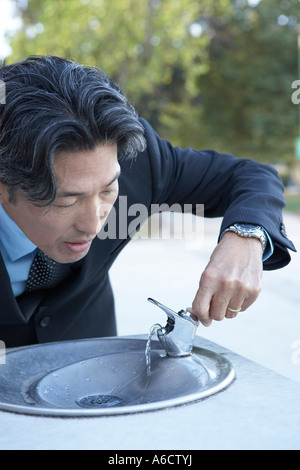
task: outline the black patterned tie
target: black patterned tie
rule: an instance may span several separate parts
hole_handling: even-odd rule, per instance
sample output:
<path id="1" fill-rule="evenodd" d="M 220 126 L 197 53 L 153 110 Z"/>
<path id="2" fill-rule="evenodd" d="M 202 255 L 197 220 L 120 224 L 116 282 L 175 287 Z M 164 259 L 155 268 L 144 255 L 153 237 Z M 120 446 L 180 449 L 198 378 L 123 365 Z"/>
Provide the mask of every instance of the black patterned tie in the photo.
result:
<path id="1" fill-rule="evenodd" d="M 46 289 L 54 287 L 59 284 L 62 280 L 66 278 L 70 271 L 69 265 L 59 263 L 53 260 L 40 250 L 39 249 L 32 263 L 29 274 L 26 287 L 26 292 L 33 292 L 40 289 Z"/>

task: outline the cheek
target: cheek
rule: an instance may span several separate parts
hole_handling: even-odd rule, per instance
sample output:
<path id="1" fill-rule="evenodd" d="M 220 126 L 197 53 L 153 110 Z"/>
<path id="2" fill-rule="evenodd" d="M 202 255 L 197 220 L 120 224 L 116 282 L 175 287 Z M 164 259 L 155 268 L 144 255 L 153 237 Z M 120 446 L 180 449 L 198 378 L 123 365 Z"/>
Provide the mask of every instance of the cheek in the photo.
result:
<path id="1" fill-rule="evenodd" d="M 36 220 L 34 233 L 35 231 L 35 236 L 39 238 L 39 241 L 50 242 L 48 243 L 53 243 L 64 236 L 70 226 L 69 217 L 65 216 L 56 216 L 53 214 L 48 214 L 43 216 Z"/>
<path id="2" fill-rule="evenodd" d="M 117 199 L 117 196 L 114 196 L 110 201 L 110 202 L 106 204 L 105 210 L 106 218 L 112 210 L 116 210 L 114 209 L 114 205 Z"/>
<path id="3" fill-rule="evenodd" d="M 28 238 L 35 242 L 40 238 L 42 233 L 47 230 L 43 228 L 43 224 L 41 216 L 26 210 L 19 214 L 17 222 L 19 226 Z"/>
<path id="4" fill-rule="evenodd" d="M 102 218 L 107 217 L 110 212 L 112 209 L 118 197 L 118 191 L 115 193 L 114 193 L 108 197 L 104 198 L 101 203 L 100 206 L 100 217 Z"/>

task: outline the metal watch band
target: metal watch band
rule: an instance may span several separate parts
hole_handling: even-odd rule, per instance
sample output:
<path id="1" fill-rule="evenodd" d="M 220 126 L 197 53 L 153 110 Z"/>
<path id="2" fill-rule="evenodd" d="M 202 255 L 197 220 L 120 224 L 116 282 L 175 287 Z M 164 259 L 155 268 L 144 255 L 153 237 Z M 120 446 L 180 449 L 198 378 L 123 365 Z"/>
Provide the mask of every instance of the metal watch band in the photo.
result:
<path id="1" fill-rule="evenodd" d="M 264 253 L 267 243 L 267 237 L 262 227 L 249 224 L 235 224 L 228 227 L 228 228 L 224 230 L 223 234 L 223 236 L 225 232 L 231 231 L 242 237 L 251 238 L 255 238 L 259 239 L 262 245 L 263 251 Z"/>

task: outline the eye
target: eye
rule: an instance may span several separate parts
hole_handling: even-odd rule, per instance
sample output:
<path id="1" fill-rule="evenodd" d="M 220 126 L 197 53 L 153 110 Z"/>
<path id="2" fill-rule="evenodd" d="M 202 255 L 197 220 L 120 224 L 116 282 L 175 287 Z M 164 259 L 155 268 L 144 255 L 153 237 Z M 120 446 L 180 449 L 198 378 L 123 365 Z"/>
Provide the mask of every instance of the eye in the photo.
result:
<path id="1" fill-rule="evenodd" d="M 111 188 L 113 189 L 108 189 L 102 192 L 102 193 L 104 196 L 108 195 L 112 195 L 111 194 L 116 192 L 116 189 L 114 188 L 115 189 Z"/>
<path id="2" fill-rule="evenodd" d="M 70 208 L 74 206 L 75 204 L 76 206 L 77 201 L 74 202 L 70 204 L 54 204 L 55 207 L 60 208 Z"/>

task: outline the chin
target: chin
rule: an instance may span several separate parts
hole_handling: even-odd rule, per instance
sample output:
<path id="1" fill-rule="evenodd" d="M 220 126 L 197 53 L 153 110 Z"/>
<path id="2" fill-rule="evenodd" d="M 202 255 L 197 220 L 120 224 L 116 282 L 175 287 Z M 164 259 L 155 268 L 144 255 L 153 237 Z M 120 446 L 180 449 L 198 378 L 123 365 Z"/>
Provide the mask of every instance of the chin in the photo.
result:
<path id="1" fill-rule="evenodd" d="M 56 260 L 62 264 L 64 264 L 73 263 L 78 261 L 84 258 L 87 254 L 87 252 L 83 254 L 74 254 L 70 256 L 59 259 L 61 260 Z"/>
<path id="2" fill-rule="evenodd" d="M 85 257 L 88 252 L 88 250 L 84 253 L 67 253 L 69 254 L 63 253 L 65 254 L 59 253 L 53 253 L 53 254 L 45 252 L 50 258 L 57 262 L 61 264 L 67 264 L 76 262 L 80 260 Z"/>

